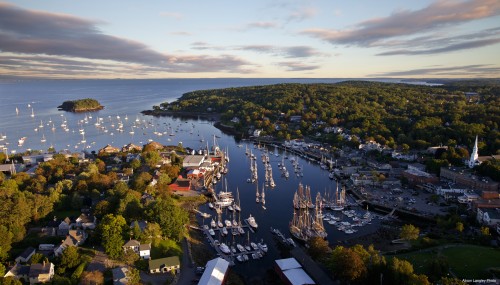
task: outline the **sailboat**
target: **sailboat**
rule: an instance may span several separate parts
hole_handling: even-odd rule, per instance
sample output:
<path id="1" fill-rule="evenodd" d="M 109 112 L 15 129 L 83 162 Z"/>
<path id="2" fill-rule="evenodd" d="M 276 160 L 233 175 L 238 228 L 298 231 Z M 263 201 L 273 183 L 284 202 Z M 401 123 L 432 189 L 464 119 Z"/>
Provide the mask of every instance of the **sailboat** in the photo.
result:
<path id="1" fill-rule="evenodd" d="M 16 115 L 19 115 L 19 110 L 16 106 Z"/>
<path id="2" fill-rule="evenodd" d="M 82 133 L 82 138 L 81 143 L 86 143 L 86 140 L 84 136 L 84 133 Z"/>
<path id="3" fill-rule="evenodd" d="M 256 183 L 256 203 L 259 203 L 260 201 L 260 195 L 258 189 L 258 183 Z"/>
<path id="4" fill-rule="evenodd" d="M 33 118 L 35 116 L 34 113 L 34 109 L 33 108 L 31 109 L 32 111 L 30 116 Z"/>
<path id="5" fill-rule="evenodd" d="M 237 201 L 238 199 L 237 203 L 234 204 L 234 210 L 238 211 L 237 212 L 241 211 L 240 202 L 239 194 L 239 190 L 237 187 Z"/>
<path id="6" fill-rule="evenodd" d="M 46 142 L 46 139 L 44 134 L 43 133 L 41 140 L 42 143 Z"/>
<path id="7" fill-rule="evenodd" d="M 265 187 L 263 186 L 262 188 L 261 201 L 262 204 L 265 205 Z"/>

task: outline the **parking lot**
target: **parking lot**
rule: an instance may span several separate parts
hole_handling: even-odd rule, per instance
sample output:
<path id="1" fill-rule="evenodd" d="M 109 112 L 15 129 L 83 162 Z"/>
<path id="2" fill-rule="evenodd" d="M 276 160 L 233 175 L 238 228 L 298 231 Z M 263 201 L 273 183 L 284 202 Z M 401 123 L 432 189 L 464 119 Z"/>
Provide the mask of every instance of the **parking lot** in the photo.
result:
<path id="1" fill-rule="evenodd" d="M 450 205 L 440 197 L 437 197 L 433 194 L 425 191 L 406 188 L 385 189 L 374 187 L 365 187 L 360 189 L 360 193 L 365 196 L 366 200 L 371 202 L 389 207 L 395 207 L 426 215 L 445 215 L 448 211 Z"/>

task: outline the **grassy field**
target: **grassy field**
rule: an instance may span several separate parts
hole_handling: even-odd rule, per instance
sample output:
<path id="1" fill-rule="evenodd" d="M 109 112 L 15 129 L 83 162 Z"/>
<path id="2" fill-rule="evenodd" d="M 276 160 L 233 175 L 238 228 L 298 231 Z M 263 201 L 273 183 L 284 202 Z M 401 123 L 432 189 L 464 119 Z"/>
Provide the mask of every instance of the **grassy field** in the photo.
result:
<path id="1" fill-rule="evenodd" d="M 446 257 L 452 272 L 460 279 L 487 278 L 492 276 L 487 270 L 490 268 L 500 268 L 500 250 L 486 247 L 471 245 L 452 245 L 447 248 L 445 247 L 440 247 L 432 248 L 428 250 L 396 255 L 397 258 L 408 260 L 414 265 L 414 269 L 416 273 L 421 273 L 426 274 L 428 264 L 439 255 Z"/>

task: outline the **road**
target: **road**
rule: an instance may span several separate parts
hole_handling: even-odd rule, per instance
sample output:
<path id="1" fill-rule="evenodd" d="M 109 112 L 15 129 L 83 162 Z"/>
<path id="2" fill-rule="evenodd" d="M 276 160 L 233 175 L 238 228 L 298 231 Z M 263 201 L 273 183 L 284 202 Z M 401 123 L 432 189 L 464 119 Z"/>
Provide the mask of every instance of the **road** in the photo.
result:
<path id="1" fill-rule="evenodd" d="M 183 254 L 181 262 L 181 271 L 179 277 L 178 275 L 177 283 L 171 283 L 174 284 L 191 284 L 192 280 L 200 278 L 197 276 L 195 271 L 196 269 L 189 255 L 187 241 L 186 239 L 183 239 L 182 244 L 182 250 Z"/>

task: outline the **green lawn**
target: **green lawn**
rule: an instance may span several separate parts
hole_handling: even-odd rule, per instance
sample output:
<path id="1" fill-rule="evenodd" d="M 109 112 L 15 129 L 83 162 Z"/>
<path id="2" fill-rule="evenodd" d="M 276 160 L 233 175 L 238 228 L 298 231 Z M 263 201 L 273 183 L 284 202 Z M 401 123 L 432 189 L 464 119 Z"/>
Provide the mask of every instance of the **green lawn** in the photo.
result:
<path id="1" fill-rule="evenodd" d="M 456 274 L 459 279 L 466 278 L 468 279 L 473 278 L 484 278 L 491 277 L 489 273 L 486 272 L 487 268 L 495 267 L 500 269 L 500 250 L 486 247 L 467 245 L 469 246 L 457 247 L 443 249 L 442 253 L 447 257 L 452 271 Z"/>
<path id="2" fill-rule="evenodd" d="M 451 271 L 460 279 L 487 278 L 491 277 L 491 274 L 487 272 L 487 269 L 493 267 L 500 268 L 500 250 L 486 247 L 471 245 L 452 245 L 448 248 L 442 248 L 441 255 L 445 256 L 450 266 Z M 414 272 L 426 274 L 428 264 L 437 256 L 439 249 L 438 247 L 423 251 L 419 251 L 397 255 L 395 257 L 409 261 L 414 265 Z"/>
<path id="3" fill-rule="evenodd" d="M 180 256 L 182 255 L 182 250 L 180 244 L 173 242 L 175 241 L 169 240 L 156 240 L 156 241 L 152 243 L 151 256 L 152 259 L 156 259 L 166 257 L 177 255 Z"/>

